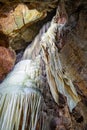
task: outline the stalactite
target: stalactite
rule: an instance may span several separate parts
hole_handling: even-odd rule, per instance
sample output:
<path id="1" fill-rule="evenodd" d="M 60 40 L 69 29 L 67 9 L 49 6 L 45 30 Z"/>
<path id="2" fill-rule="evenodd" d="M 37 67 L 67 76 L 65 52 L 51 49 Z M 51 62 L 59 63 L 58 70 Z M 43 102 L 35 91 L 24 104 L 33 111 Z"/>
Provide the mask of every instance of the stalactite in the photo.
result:
<path id="1" fill-rule="evenodd" d="M 29 60 L 25 60 L 21 61 L 15 66 L 13 70 L 0 85 L 0 130 L 25 130 L 26 128 L 29 130 L 35 130 L 38 118 L 38 112 L 40 107 L 41 97 L 41 93 L 39 89 L 40 86 L 41 88 L 40 75 L 41 74 L 40 67 L 40 56 L 39 56 L 34 60 L 36 61 Z"/>

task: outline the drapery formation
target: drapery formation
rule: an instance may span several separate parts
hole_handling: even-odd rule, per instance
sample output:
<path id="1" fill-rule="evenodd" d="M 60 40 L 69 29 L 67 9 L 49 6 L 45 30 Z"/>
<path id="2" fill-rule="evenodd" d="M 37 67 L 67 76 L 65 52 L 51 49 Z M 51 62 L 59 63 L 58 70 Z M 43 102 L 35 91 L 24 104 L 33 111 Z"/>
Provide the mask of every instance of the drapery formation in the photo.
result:
<path id="1" fill-rule="evenodd" d="M 56 34 L 58 30 L 60 34 L 60 29 L 62 32 L 62 29 L 65 23 L 59 24 L 61 23 L 56 23 L 52 22 L 50 27 L 47 32 L 43 35 L 41 42 L 41 44 L 43 52 L 44 59 L 46 66 L 47 77 L 51 92 L 54 99 L 57 104 L 58 102 L 58 97 L 59 99 L 58 94 L 59 96 L 58 92 L 59 92 L 67 97 L 67 101 L 70 111 L 72 111 L 72 110 L 80 100 L 77 94 L 73 84 L 69 77 L 67 77 L 67 76 L 63 71 L 60 60 L 58 52 L 58 49 L 55 44 L 56 42 Z M 62 22 L 62 18 L 58 19 Z"/>

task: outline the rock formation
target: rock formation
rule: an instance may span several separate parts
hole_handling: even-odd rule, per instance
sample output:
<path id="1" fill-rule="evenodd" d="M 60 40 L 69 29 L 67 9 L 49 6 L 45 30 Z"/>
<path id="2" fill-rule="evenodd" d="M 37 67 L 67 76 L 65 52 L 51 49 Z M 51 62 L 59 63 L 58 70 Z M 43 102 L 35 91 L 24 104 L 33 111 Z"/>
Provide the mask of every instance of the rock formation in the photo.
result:
<path id="1" fill-rule="evenodd" d="M 16 58 L 16 54 L 15 54 L 14 50 L 10 49 L 12 48 L 8 49 L 4 47 L 0 47 L 0 81 L 2 81 L 5 77 L 12 69 L 15 63 Z"/>
<path id="2" fill-rule="evenodd" d="M 16 62 L 20 62 L 19 61 L 24 58 L 27 58 L 23 54 L 24 50 L 28 44 L 30 44 L 27 49 L 30 49 L 29 53 L 28 53 L 30 57 L 28 58 L 31 58 L 35 59 L 35 57 L 39 52 L 40 50 L 37 39 L 36 43 L 34 47 L 32 42 L 36 35 L 38 36 L 39 36 L 48 30 L 49 26 L 48 25 L 42 33 L 42 30 L 40 35 L 37 35 L 39 31 L 43 24 L 48 22 L 49 23 L 54 15 L 55 11 L 55 9 L 59 4 L 60 10 L 61 8 L 61 13 L 60 17 L 62 16 L 66 16 L 67 21 L 63 29 L 59 31 L 63 33 L 58 33 L 56 37 L 56 46 L 58 49 L 59 53 L 59 57 L 61 61 L 61 64 L 63 68 L 63 73 L 68 76 L 71 80 L 81 100 L 72 111 L 71 113 L 68 106 L 68 103 L 66 103 L 66 97 L 63 93 L 58 95 L 59 100 L 59 104 L 56 104 L 51 94 L 49 87 L 50 87 L 48 82 L 47 79 L 46 71 L 46 67 L 43 60 L 41 58 L 42 77 L 44 82 L 43 83 L 43 88 L 41 89 L 41 93 L 43 97 L 43 99 L 41 103 L 41 109 L 39 112 L 40 120 L 39 118 L 36 126 L 36 130 L 70 130 L 87 130 L 87 1 L 85 0 L 63 0 L 65 1 L 59 0 L 41 0 L 43 1 L 37 0 L 0 0 L 0 46 L 2 46 L 6 47 L 6 53 L 7 55 L 8 47 L 10 46 L 15 50 L 17 55 L 17 59 Z M 4 62 L 7 63 L 8 58 L 4 58 Z M 2 70 L 1 68 L 0 73 L 2 76 Z M 14 60 L 15 59 L 12 59 L 12 65 Z M 5 69 L 7 64 L 6 63 L 4 67 Z M 7 71 L 8 67 L 7 66 L 6 73 L 8 73 Z M 1 63 L 2 59 L 1 57 L 0 61 Z M 11 67 L 9 70 L 13 67 L 11 65 Z M 58 22 L 61 23 L 61 20 Z M 5 51 L 3 47 L 4 53 Z M 24 57 L 22 58 L 22 54 Z M 40 40 L 42 39 L 37 38 Z"/>
<path id="3" fill-rule="evenodd" d="M 54 8 L 57 6 L 57 4 L 56 6 L 57 1 L 52 2 L 30 2 L 24 1 L 24 3 L 22 2 L 14 2 L 16 1 L 11 2 L 7 1 L 7 3 L 3 1 L 3 2 L 0 3 L 1 4 L 0 15 L 0 32 L 1 36 L 3 33 L 7 38 L 8 36 L 9 46 L 16 50 L 24 49 L 32 40 L 38 32 L 42 24 L 42 22 L 38 23 L 38 21 L 42 21 L 47 15 L 47 12 L 49 12 Z M 4 38 L 1 40 L 5 41 Z"/>

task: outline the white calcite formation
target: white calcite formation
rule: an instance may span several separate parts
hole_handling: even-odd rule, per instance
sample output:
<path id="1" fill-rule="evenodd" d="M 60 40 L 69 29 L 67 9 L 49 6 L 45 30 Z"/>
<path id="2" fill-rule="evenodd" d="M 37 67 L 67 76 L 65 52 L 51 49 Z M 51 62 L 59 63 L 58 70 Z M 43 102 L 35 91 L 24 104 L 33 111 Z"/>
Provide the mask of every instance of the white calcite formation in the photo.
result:
<path id="1" fill-rule="evenodd" d="M 58 49 L 55 44 L 56 40 L 56 34 L 58 30 L 60 34 L 60 29 L 61 31 L 65 23 L 56 23 L 52 21 L 51 25 L 47 32 L 42 36 L 41 43 L 42 48 L 43 52 L 44 60 L 46 65 L 46 69 L 47 77 L 51 92 L 54 99 L 57 104 L 58 104 L 58 99 L 59 94 L 58 94 L 59 92 L 65 96 L 67 97 L 67 101 L 70 111 L 72 111 L 72 110 L 77 104 L 80 100 L 75 89 L 73 84 L 69 77 L 64 73 L 63 74 L 63 70 L 61 64 L 61 63 L 58 52 Z"/>
<path id="2" fill-rule="evenodd" d="M 40 94 L 39 88 L 41 84 L 39 83 L 40 81 L 40 56 L 39 56 L 34 60 L 36 61 L 29 60 L 25 60 L 21 61 L 16 65 L 12 71 L 0 85 L 0 130 L 19 130 L 20 126 L 21 125 L 22 125 L 21 128 L 23 130 L 29 125 L 28 128 L 28 130 L 34 130 L 36 129 L 36 125 L 38 117 L 38 113 L 40 106 L 41 96 L 41 92 Z M 29 119 L 29 123 L 28 121 Z"/>

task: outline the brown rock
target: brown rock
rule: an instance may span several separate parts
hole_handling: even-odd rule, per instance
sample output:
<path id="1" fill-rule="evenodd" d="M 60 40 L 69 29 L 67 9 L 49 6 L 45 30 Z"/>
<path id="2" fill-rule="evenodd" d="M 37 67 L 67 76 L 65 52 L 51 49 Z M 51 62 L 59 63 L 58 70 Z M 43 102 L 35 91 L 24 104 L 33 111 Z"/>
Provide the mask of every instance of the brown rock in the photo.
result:
<path id="1" fill-rule="evenodd" d="M 9 73 L 9 72 L 12 68 L 14 65 L 16 58 L 15 52 L 11 49 L 8 49 L 4 47 L 0 47 L 0 80 L 3 80 L 7 73 Z"/>
<path id="2" fill-rule="evenodd" d="M 71 15 L 69 18 L 69 22 L 71 20 L 71 23 L 69 23 L 69 27 L 71 26 L 72 30 L 71 28 L 69 35 L 68 33 L 67 39 L 64 46 L 60 52 L 60 56 L 62 63 L 62 65 L 64 69 L 67 74 L 72 80 L 76 89 L 82 100 L 78 103 L 76 107 L 73 111 L 71 115 L 70 113 L 72 123 L 72 128 L 75 130 L 86 130 L 87 126 L 87 91 L 87 26 L 86 22 L 87 16 L 87 12 L 86 7 L 87 2 L 84 0 L 83 4 L 82 5 L 82 1 L 74 2 L 76 1 L 71 1 L 73 8 L 67 8 L 68 14 Z M 67 128 L 67 126 L 70 121 L 69 121 L 65 118 L 64 119 L 63 121 L 65 125 Z M 68 123 L 66 123 L 67 121 L 69 122 Z M 72 17 L 72 21 L 71 18 L 71 16 Z M 69 120 L 70 118 L 70 117 L 68 118 Z M 86 3 L 84 3 L 85 1 Z M 68 4 L 70 4 L 69 2 Z M 68 0 L 67 1 L 68 3 Z"/>
<path id="3" fill-rule="evenodd" d="M 51 2 L 55 0 L 45 0 L 47 1 L 43 0 L 11 0 L 13 1 L 9 0 L 0 0 L 0 2 L 4 3 L 13 2 L 45 2 L 43 3 L 47 2 Z"/>
<path id="4" fill-rule="evenodd" d="M 3 33 L 9 35 L 9 36 L 13 36 L 14 31 L 16 31 L 22 28 L 24 25 L 29 24 L 36 21 L 37 19 L 37 21 L 43 17 L 44 13 L 45 12 L 39 12 L 38 10 L 34 9 L 29 9 L 27 6 L 27 5 L 20 3 L 22 4 L 14 4 L 10 6 L 12 7 L 6 6 L 1 10 L 2 16 L 1 18 L 0 16 L 0 21 L 1 31 L 3 31 Z M 3 17 L 3 14 L 7 15 L 5 16 L 7 17 Z"/>
<path id="5" fill-rule="evenodd" d="M 60 55 L 61 57 L 63 68 L 66 69 L 67 74 L 69 75 L 75 84 L 75 86 L 78 86 L 80 90 L 84 93 L 85 96 L 87 96 L 87 83 L 86 85 L 87 77 L 87 66 L 86 68 L 87 63 L 86 56 L 87 58 L 85 51 L 82 50 L 80 44 L 78 44 L 79 40 L 78 42 L 73 39 L 73 37 L 69 37 L 71 38 L 68 37 L 68 40 L 67 43 L 62 50 Z"/>
<path id="6" fill-rule="evenodd" d="M 8 37 L 1 32 L 0 33 L 0 46 L 3 46 L 7 48 L 9 45 L 8 41 Z"/>
<path id="7" fill-rule="evenodd" d="M 34 35 L 35 37 L 36 32 L 31 29 L 27 30 L 28 26 L 31 26 L 31 24 L 35 23 L 35 22 L 40 20 L 46 16 L 46 12 L 41 11 L 41 12 L 34 8 L 33 9 L 29 9 L 28 6 L 22 3 L 14 3 L 9 5 L 4 5 L 2 9 L 1 7 L 0 14 L 0 30 L 1 34 L 7 35 L 5 36 L 8 37 L 9 41 L 9 46 L 10 46 L 14 49 L 16 50 L 21 49 L 23 44 L 25 45 L 23 46 L 26 46 L 25 43 L 31 41 L 33 37 Z M 4 41 L 4 38 L 1 40 Z"/>
<path id="8" fill-rule="evenodd" d="M 5 36 L 8 37 L 9 41 L 9 46 L 11 46 L 14 50 L 18 50 L 23 49 L 29 44 L 38 32 L 40 28 L 43 24 L 41 22 L 36 24 L 36 22 L 43 20 L 47 15 L 47 12 L 50 11 L 57 6 L 56 1 L 52 1 L 48 2 L 37 2 L 23 3 L 19 3 L 11 2 L 7 4 L 3 4 L 5 3 L 4 1 L 2 5 L 1 3 L 0 16 L 0 32 L 2 32 L 1 34 L 7 35 Z M 3 39 L 2 39 L 3 41 L 5 40 Z M 25 0 L 24 2 L 26 2 Z"/>

